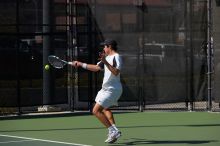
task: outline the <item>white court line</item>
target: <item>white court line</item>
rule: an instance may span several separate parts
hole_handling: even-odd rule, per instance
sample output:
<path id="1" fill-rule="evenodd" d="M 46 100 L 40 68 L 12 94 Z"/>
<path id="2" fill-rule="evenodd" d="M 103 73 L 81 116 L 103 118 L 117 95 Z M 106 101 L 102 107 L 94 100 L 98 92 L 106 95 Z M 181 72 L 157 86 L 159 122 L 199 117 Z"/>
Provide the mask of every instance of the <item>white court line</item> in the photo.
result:
<path id="1" fill-rule="evenodd" d="M 9 135 L 4 135 L 0 134 L 0 136 L 5 137 L 17 138 L 22 139 L 30 140 L 35 141 L 39 141 L 53 143 L 62 144 L 67 145 L 82 146 L 90 146 L 92 145 L 88 145 L 73 143 L 64 142 L 58 141 L 47 140 L 41 139 L 32 138 L 24 137 Z"/>

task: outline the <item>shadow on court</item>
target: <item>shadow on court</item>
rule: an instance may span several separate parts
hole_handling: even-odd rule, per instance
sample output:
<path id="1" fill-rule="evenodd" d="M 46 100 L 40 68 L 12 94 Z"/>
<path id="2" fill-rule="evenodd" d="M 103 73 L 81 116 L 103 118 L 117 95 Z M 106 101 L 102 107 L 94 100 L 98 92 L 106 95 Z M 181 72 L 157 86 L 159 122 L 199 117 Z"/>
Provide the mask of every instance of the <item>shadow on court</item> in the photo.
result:
<path id="1" fill-rule="evenodd" d="M 86 127 L 88 128 L 83 127 L 80 127 L 76 128 L 60 128 L 44 129 L 26 129 L 10 130 L 0 130 L 0 132 L 4 133 L 5 132 L 32 132 L 49 131 L 72 131 L 77 130 L 75 131 L 80 130 L 92 130 L 103 129 L 107 129 L 104 127 Z M 119 126 L 118 128 L 122 129 L 126 128 L 124 129 L 135 128 L 142 128 L 159 127 L 216 127 L 214 126 L 219 127 L 220 125 L 220 124 L 200 124 L 202 125 L 196 124 L 198 125 L 152 125 L 146 126 L 148 125 L 136 126 Z"/>
<path id="2" fill-rule="evenodd" d="M 181 141 L 175 140 L 152 140 L 142 139 L 136 138 L 132 138 L 130 139 L 123 139 L 128 142 L 123 142 L 115 144 L 112 144 L 112 146 L 119 146 L 134 145 L 152 144 L 169 144 L 167 145 L 172 144 L 191 144 L 189 145 L 196 144 L 205 144 L 215 142 L 219 142 L 215 140 L 179 140 Z"/>
<path id="3" fill-rule="evenodd" d="M 92 115 L 92 113 L 88 111 L 81 111 L 83 112 L 78 112 L 62 113 L 64 112 L 58 113 L 50 113 L 52 114 L 47 113 L 43 114 L 45 113 L 33 114 L 25 114 L 10 116 L 0 116 L 0 120 L 15 120 L 30 119 L 34 119 L 38 118 L 36 119 L 45 118 L 59 118 L 66 117 L 83 116 L 87 116 Z M 113 111 L 115 115 L 119 114 L 132 113 L 139 113 L 136 111 L 131 111 L 133 112 L 125 111 L 114 111 L 113 109 Z"/>

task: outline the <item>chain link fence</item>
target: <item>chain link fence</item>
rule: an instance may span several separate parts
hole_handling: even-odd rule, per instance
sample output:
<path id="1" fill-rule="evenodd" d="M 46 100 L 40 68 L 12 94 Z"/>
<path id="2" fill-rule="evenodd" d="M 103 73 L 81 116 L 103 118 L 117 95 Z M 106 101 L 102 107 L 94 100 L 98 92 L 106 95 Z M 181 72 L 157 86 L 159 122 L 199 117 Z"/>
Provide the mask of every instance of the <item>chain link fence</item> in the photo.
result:
<path id="1" fill-rule="evenodd" d="M 67 60 L 78 60 L 89 63 L 96 64 L 100 48 L 100 42 L 107 38 L 115 39 L 119 45 L 119 52 L 122 56 L 123 60 L 123 68 L 121 72 L 121 81 L 123 85 L 123 93 L 119 101 L 119 106 L 111 109 L 118 110 L 128 110 L 151 111 L 157 110 L 176 111 L 205 111 L 209 110 L 207 90 L 208 90 L 207 75 L 207 35 L 208 22 L 207 17 L 208 13 L 207 4 L 208 0 L 181 0 L 177 1 L 169 0 L 126 0 L 120 1 L 110 0 L 83 0 L 53 1 L 51 9 L 51 25 L 48 25 L 52 31 L 49 33 L 43 33 L 43 21 L 41 19 L 45 10 L 41 0 L 20 1 L 10 0 L 6 2 L 0 2 L 0 13 L 5 15 L 0 15 L 0 42 L 1 65 L 5 70 L 1 72 L 0 85 L 0 108 L 1 114 L 16 113 L 25 114 L 23 113 L 66 111 L 75 111 L 79 110 L 88 111 L 92 108 L 97 91 L 101 88 L 103 72 L 95 73 L 89 72 L 82 69 L 74 69 L 71 67 L 67 67 L 62 70 L 57 70 L 51 67 L 50 69 L 51 79 L 52 97 L 45 99 L 43 92 L 44 86 L 44 80 L 43 73 L 44 69 L 43 54 L 44 56 L 43 45 L 44 37 L 49 36 L 51 43 L 50 53 Z M 212 97 L 212 111 L 219 111 L 219 102 L 216 97 Z M 7 59 L 13 61 L 5 63 Z M 214 77 L 211 82 L 215 81 Z"/>

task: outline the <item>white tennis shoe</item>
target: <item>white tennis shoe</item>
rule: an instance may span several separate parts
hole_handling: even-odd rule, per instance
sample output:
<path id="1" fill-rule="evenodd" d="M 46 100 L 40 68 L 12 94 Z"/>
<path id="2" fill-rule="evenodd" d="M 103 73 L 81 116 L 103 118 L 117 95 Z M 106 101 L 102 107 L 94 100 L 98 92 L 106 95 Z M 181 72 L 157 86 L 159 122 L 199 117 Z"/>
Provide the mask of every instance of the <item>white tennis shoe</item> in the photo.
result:
<path id="1" fill-rule="evenodd" d="M 119 131 L 114 131 L 110 133 L 109 132 L 108 137 L 105 141 L 105 143 L 112 143 L 116 142 L 119 137 L 121 136 L 121 132 Z"/>

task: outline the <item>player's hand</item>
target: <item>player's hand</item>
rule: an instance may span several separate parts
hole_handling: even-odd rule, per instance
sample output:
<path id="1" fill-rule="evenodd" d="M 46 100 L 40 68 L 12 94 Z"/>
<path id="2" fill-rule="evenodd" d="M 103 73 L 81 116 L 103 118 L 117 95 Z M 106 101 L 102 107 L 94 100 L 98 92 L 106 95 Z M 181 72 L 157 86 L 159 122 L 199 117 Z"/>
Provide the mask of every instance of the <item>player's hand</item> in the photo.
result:
<path id="1" fill-rule="evenodd" d="M 108 61 L 106 61 L 106 56 L 105 52 L 101 52 L 99 55 L 100 57 L 100 62 L 101 60 L 104 64 Z"/>
<path id="2" fill-rule="evenodd" d="M 102 61 L 100 60 L 105 56 L 105 52 L 103 51 L 101 52 L 99 52 L 99 56 L 98 60 Z"/>
<path id="3" fill-rule="evenodd" d="M 107 63 L 106 56 L 103 56 L 101 59 L 101 60 L 105 65 Z"/>
<path id="4" fill-rule="evenodd" d="M 82 66 L 82 62 L 77 61 L 73 61 L 73 63 L 72 63 L 74 67 L 76 67 L 77 68 Z"/>

